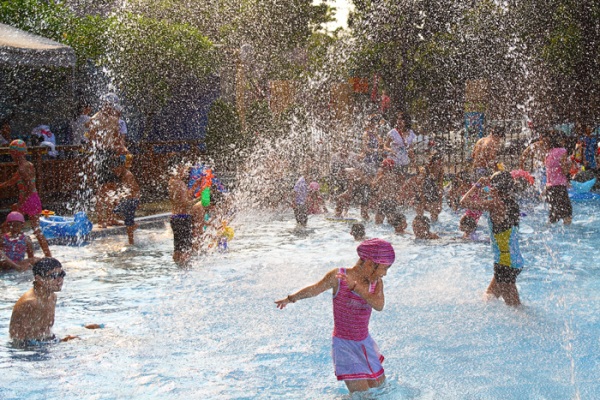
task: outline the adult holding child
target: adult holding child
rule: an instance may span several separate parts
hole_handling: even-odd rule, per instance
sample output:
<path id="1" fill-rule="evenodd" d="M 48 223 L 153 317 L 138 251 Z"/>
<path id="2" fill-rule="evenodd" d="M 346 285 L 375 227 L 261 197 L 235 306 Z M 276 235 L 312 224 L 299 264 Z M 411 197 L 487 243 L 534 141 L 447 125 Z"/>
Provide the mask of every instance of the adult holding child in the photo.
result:
<path id="1" fill-rule="evenodd" d="M 330 289 L 333 291 L 334 330 L 332 340 L 333 349 L 332 354 L 337 379 L 344 381 L 350 392 L 364 391 L 382 384 L 386 380 L 382 364 L 383 358 L 374 340 L 370 336 L 368 327 L 372 309 L 379 311 L 383 310 L 385 302 L 383 279 L 395 259 L 395 253 L 391 243 L 376 238 L 363 241 L 357 248 L 359 259 L 352 268 L 342 268 L 331 270 L 320 281 L 282 299 L 275 301 L 277 308 L 282 309 L 288 305 L 302 299 L 314 297 Z"/>
<path id="2" fill-rule="evenodd" d="M 19 191 L 17 204 L 13 206 L 13 209 L 28 217 L 35 236 L 43 252 L 46 257 L 51 257 L 51 254 L 48 243 L 41 230 L 39 220 L 42 210 L 41 201 L 38 194 L 36 186 L 36 175 L 34 165 L 26 159 L 27 151 L 27 146 L 21 139 L 11 141 L 9 149 L 10 155 L 17 166 L 17 170 L 9 180 L 0 184 L 0 190 L 6 187 L 16 185 Z"/>
<path id="3" fill-rule="evenodd" d="M 502 297 L 507 305 L 516 306 L 521 305 L 516 283 L 516 278 L 521 273 L 524 262 L 519 249 L 518 230 L 520 215 L 519 205 L 512 196 L 514 189 L 514 182 L 510 173 L 506 171 L 500 171 L 493 174 L 490 178 L 482 176 L 463 197 L 460 202 L 461 207 L 474 210 L 487 211 L 489 215 L 490 237 L 494 254 L 494 275 L 486 292 L 496 297 Z"/>

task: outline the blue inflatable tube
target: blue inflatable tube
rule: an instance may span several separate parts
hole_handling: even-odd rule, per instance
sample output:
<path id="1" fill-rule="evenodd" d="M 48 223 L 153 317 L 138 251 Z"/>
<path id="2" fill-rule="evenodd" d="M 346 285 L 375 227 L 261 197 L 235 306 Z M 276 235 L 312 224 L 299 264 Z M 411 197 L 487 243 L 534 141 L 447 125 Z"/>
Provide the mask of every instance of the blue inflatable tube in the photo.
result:
<path id="1" fill-rule="evenodd" d="M 40 225 L 42 232 L 47 239 L 62 238 L 80 238 L 88 235 L 91 231 L 93 226 L 92 223 L 84 212 L 78 212 L 72 217 L 52 216 L 44 217 L 40 217 Z"/>
<path id="2" fill-rule="evenodd" d="M 572 201 L 576 202 L 583 201 L 600 201 L 600 194 L 598 193 L 590 192 L 578 193 L 570 190 L 569 193 L 569 197 Z"/>
<path id="3" fill-rule="evenodd" d="M 590 180 L 585 182 L 578 182 L 574 180 L 570 181 L 572 188 L 572 190 L 576 193 L 585 193 L 590 191 L 596 182 L 596 178 L 594 178 Z"/>

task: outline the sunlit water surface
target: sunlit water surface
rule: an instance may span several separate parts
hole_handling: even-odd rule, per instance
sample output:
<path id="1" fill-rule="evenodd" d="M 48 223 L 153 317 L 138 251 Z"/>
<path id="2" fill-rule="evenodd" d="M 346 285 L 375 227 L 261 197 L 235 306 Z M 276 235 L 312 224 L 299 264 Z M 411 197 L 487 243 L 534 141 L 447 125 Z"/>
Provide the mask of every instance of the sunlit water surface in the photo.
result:
<path id="1" fill-rule="evenodd" d="M 138 232 L 138 245 L 131 249 L 123 249 L 124 237 L 109 238 L 83 247 L 53 247 L 68 273 L 58 301 L 54 330 L 57 335 L 79 335 L 81 339 L 30 351 L 11 347 L 8 336 L 8 324 L 13 304 L 31 285 L 30 274 L 7 274 L 0 278 L 0 399 L 123 399 L 127 398 L 166 399 L 214 398 L 223 399 L 333 399 L 350 398 L 344 384 L 335 380 L 330 352 L 332 324 L 331 293 L 299 302 L 277 311 L 273 301 L 321 278 L 329 269 L 352 266 L 357 257 L 348 224 L 328 221 L 322 216 L 310 216 L 308 234 L 295 234 L 292 213 L 244 215 L 236 224 L 236 235 L 229 252 L 198 258 L 189 270 L 181 270 L 172 263 L 172 237 L 168 228 Z M 443 233 L 442 244 L 416 242 L 412 237 L 392 235 L 390 226 L 367 225 L 368 236 L 388 239 L 394 244 L 398 258 L 385 279 L 386 308 L 372 314 L 371 332 L 385 356 L 386 385 L 361 397 L 380 399 L 600 399 L 600 273 L 597 260 L 600 235 L 599 206 L 591 204 L 575 204 L 574 226 L 547 225 L 547 211 L 541 206 L 522 220 L 522 247 L 528 265 L 517 281 L 524 307 L 515 311 L 499 301 L 484 301 L 484 292 L 492 274 L 491 252 L 487 244 L 455 241 L 458 216 L 446 210 L 432 230 Z M 82 328 L 83 323 L 104 323 L 106 328 L 93 331 Z M 479 231 L 487 231 L 482 220 Z"/>

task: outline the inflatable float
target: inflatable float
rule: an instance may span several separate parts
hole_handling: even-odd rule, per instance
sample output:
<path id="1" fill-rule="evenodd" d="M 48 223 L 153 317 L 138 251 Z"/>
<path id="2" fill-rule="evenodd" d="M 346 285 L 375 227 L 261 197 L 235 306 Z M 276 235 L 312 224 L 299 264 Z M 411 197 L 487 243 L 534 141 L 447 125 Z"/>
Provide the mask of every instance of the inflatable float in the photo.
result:
<path id="1" fill-rule="evenodd" d="M 78 239 L 90 234 L 93 226 L 92 223 L 84 212 L 78 212 L 72 217 L 68 217 L 52 215 L 48 212 L 43 212 L 40 218 L 40 225 L 42 232 L 47 239 L 63 238 L 68 239 Z"/>
<path id="2" fill-rule="evenodd" d="M 585 182 L 580 182 L 573 180 L 570 181 L 571 187 L 569 190 L 569 196 L 572 201 L 595 201 L 600 200 L 600 193 L 589 192 L 596 182 L 596 178 L 594 178 Z"/>

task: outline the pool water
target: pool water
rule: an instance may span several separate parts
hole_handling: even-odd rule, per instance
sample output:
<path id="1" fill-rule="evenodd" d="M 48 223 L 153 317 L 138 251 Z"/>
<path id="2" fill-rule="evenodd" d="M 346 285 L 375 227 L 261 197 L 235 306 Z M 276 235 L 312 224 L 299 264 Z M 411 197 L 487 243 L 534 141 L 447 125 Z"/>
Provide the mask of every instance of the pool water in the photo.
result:
<path id="1" fill-rule="evenodd" d="M 344 384 L 335 380 L 331 358 L 332 305 L 330 292 L 277 310 L 273 301 L 318 280 L 332 268 L 352 266 L 357 259 L 349 224 L 328 221 L 322 216 L 310 216 L 308 232 L 296 233 L 292 212 L 243 215 L 233 224 L 237 233 L 228 252 L 199 257 L 189 269 L 180 269 L 172 263 L 172 237 L 169 228 L 138 232 L 138 245 L 124 249 L 125 236 L 108 238 L 83 247 L 53 247 L 54 255 L 63 262 L 67 276 L 58 300 L 54 330 L 58 336 L 79 335 L 81 339 L 29 351 L 11 347 L 8 336 L 8 326 L 13 303 L 32 285 L 28 273 L 11 273 L 0 277 L 0 399 L 194 399 L 351 399 Z M 515 311 L 496 300 L 484 301 L 484 293 L 493 271 L 489 244 L 456 241 L 459 215 L 446 210 L 431 230 L 443 233 L 438 244 L 416 241 L 409 236 L 393 236 L 390 226 L 367 224 L 367 236 L 385 238 L 395 245 L 397 259 L 385 278 L 386 308 L 371 317 L 371 332 L 386 358 L 384 365 L 388 379 L 383 387 L 353 397 L 383 399 L 600 399 L 600 270 L 596 259 L 600 233 L 599 206 L 575 203 L 573 226 L 548 225 L 544 205 L 522 219 L 521 244 L 527 267 L 517 281 L 524 307 Z M 105 329 L 87 330 L 81 326 L 88 323 L 105 323 Z M 487 232 L 483 219 L 478 230 Z"/>

